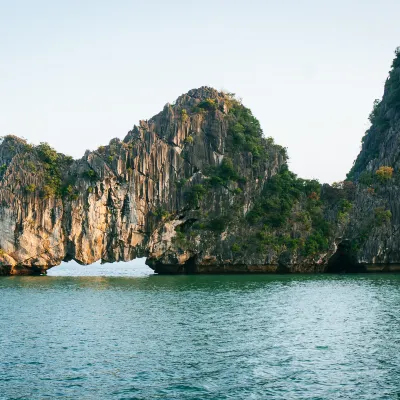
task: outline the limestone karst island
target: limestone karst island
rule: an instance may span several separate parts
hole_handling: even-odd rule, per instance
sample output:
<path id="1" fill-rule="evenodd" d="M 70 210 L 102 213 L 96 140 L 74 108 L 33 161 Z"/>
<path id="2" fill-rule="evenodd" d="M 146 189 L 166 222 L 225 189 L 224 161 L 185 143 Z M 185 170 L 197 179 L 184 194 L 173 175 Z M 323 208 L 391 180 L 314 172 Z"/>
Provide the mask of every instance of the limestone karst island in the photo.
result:
<path id="1" fill-rule="evenodd" d="M 40 274 L 64 261 L 75 260 L 80 263 L 128 261 L 140 257 L 146 257 L 148 265 L 158 273 L 264 273 L 398 271 L 400 262 L 400 55 L 397 51 L 385 88 L 382 100 L 376 102 L 370 116 L 371 126 L 362 139 L 362 149 L 345 181 L 332 185 L 299 178 L 287 166 L 287 150 L 265 136 L 255 115 L 231 94 L 207 87 L 191 90 L 165 106 L 161 112 L 149 120 L 140 121 L 122 140 L 115 139 L 77 160 L 57 152 L 45 143 L 34 146 L 15 136 L 4 136 L 0 146 L 0 275 Z"/>
<path id="2" fill-rule="evenodd" d="M 0 400 L 400 400 L 400 46 L 400 1 L 213 1 L 77 1 L 21 0 L 1 2 L 0 15 L 0 358 Z"/>

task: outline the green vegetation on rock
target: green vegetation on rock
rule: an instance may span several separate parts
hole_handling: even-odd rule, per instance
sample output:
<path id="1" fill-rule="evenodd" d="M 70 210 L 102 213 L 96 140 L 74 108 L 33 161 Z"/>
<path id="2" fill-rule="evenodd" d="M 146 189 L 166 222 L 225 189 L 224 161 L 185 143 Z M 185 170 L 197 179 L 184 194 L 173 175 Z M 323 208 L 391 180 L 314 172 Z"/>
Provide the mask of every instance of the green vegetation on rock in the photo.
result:
<path id="1" fill-rule="evenodd" d="M 189 205 L 193 207 L 198 207 L 200 202 L 203 198 L 207 192 L 207 190 L 205 186 L 201 184 L 194 184 L 186 193 L 186 199 Z"/>
<path id="2" fill-rule="evenodd" d="M 255 160 L 268 157 L 266 149 L 268 144 L 266 140 L 263 136 L 263 133 L 259 121 L 253 115 L 250 109 L 247 108 L 235 100 L 232 107 L 229 112 L 229 127 L 228 132 L 229 136 L 228 147 L 232 152 L 239 151 L 246 151 L 251 152 Z"/>
<path id="3" fill-rule="evenodd" d="M 72 157 L 58 153 L 47 143 L 43 142 L 33 148 L 33 149 L 42 165 L 44 170 L 44 177 L 43 194 L 45 197 L 54 196 L 61 196 L 63 191 L 63 179 L 62 175 L 64 170 L 71 165 L 73 161 Z"/>
<path id="4" fill-rule="evenodd" d="M 392 214 L 390 210 L 387 210 L 383 207 L 379 207 L 374 210 L 375 216 L 375 220 L 378 226 L 380 226 L 390 221 Z"/>
<path id="5" fill-rule="evenodd" d="M 181 118 L 182 122 L 186 122 L 187 121 L 189 117 L 186 109 L 182 109 L 181 112 Z"/>
<path id="6" fill-rule="evenodd" d="M 324 217 L 323 212 L 323 204 L 320 199 L 321 187 L 318 181 L 300 179 L 284 165 L 279 173 L 269 179 L 266 184 L 260 198 L 246 217 L 249 224 L 263 227 L 258 237 L 267 245 L 284 246 L 301 250 L 303 254 L 307 256 L 327 249 L 329 244 L 328 240 L 331 232 L 331 227 Z M 303 223 L 309 230 L 304 237 L 291 237 L 290 230 L 295 216 L 298 223 Z M 296 215 L 294 209 L 297 204 L 303 210 Z"/>
<path id="7" fill-rule="evenodd" d="M 99 180 L 99 178 L 97 174 L 93 169 L 90 169 L 86 171 L 82 174 L 82 177 L 87 179 L 91 181 L 92 182 Z"/>
<path id="8" fill-rule="evenodd" d="M 378 178 L 381 182 L 385 182 L 390 180 L 392 178 L 394 169 L 392 167 L 386 166 L 381 166 L 376 172 L 376 174 Z"/>
<path id="9" fill-rule="evenodd" d="M 208 98 L 205 100 L 200 102 L 197 106 L 199 108 L 204 109 L 209 111 L 214 110 L 216 110 L 218 105 L 215 99 Z"/>
<path id="10" fill-rule="evenodd" d="M 30 184 L 26 186 L 25 187 L 25 191 L 29 193 L 34 193 L 36 190 L 36 185 L 34 184 Z"/>
<path id="11" fill-rule="evenodd" d="M 231 157 L 225 156 L 222 161 L 220 165 L 216 167 L 209 166 L 204 169 L 204 173 L 208 178 L 208 183 L 212 186 L 216 186 L 226 184 L 230 181 L 244 181 L 244 178 L 240 177 L 234 166 Z"/>
<path id="12" fill-rule="evenodd" d="M 378 158 L 381 146 L 384 138 L 391 125 L 391 118 L 399 112 L 400 108 L 400 47 L 395 50 L 395 57 L 392 64 L 388 79 L 385 84 L 385 90 L 382 100 L 376 99 L 373 104 L 373 109 L 369 116 L 371 127 L 366 131 L 365 135 L 362 139 L 362 150 L 355 161 L 353 166 L 347 176 L 348 180 L 352 180 L 359 177 L 370 161 Z"/>
<path id="13" fill-rule="evenodd" d="M 170 217 L 170 213 L 164 208 L 162 206 L 158 206 L 153 212 L 154 215 L 160 220 L 166 220 Z"/>

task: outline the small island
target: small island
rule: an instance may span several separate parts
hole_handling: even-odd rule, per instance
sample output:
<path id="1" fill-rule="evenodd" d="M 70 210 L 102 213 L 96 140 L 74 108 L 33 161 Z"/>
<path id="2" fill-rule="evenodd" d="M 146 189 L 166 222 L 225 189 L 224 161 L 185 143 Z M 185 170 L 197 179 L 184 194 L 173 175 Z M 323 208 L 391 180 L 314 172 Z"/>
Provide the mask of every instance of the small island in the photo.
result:
<path id="1" fill-rule="evenodd" d="M 149 120 L 141 121 L 121 140 L 117 138 L 76 160 L 57 152 L 46 143 L 34 146 L 15 136 L 3 137 L 0 147 L 0 275 L 41 274 L 64 261 L 75 260 L 80 263 L 127 261 L 146 256 L 148 265 L 160 274 L 199 273 L 288 273 L 400 271 L 400 192 L 399 187 L 400 153 L 400 51 L 396 52 L 382 100 L 376 101 L 370 116 L 371 125 L 362 140 L 362 149 L 345 181 L 330 185 L 300 178 L 287 167 L 287 149 L 275 143 L 273 138 L 264 136 L 258 119 L 232 94 L 205 87 L 189 91 Z"/>

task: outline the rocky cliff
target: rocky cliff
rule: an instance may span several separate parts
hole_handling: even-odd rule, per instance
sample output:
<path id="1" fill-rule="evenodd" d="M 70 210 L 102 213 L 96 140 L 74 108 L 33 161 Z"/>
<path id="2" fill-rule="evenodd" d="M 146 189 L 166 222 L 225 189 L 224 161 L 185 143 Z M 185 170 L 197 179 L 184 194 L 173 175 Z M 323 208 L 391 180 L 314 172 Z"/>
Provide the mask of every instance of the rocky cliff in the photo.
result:
<path id="1" fill-rule="evenodd" d="M 285 149 L 273 143 L 273 138 L 264 138 L 258 120 L 233 95 L 202 87 L 181 96 L 172 104 L 167 104 L 161 113 L 133 128 L 123 140 L 114 139 L 107 145 L 87 153 L 78 161 L 58 153 L 45 143 L 33 146 L 14 136 L 3 137 L 0 147 L 0 268 L 1 274 L 24 274 L 41 273 L 65 260 L 73 260 L 88 265 L 100 259 L 105 262 L 126 261 L 139 257 L 147 257 L 148 264 L 158 272 L 249 272 L 322 270 L 328 257 L 334 250 L 333 231 L 324 218 L 320 184 L 299 179 L 287 169 Z"/>
<path id="2" fill-rule="evenodd" d="M 398 48 L 385 85 L 383 96 L 381 100 L 375 100 L 373 109 L 369 117 L 371 125 L 362 139 L 362 148 L 347 178 L 355 183 L 356 193 L 349 215 L 349 222 L 343 235 L 352 243 L 351 253 L 358 264 L 367 266 L 372 270 L 400 270 L 400 167 L 400 48 Z"/>
<path id="3" fill-rule="evenodd" d="M 370 117 L 372 125 L 363 139 L 362 149 L 346 181 L 330 186 L 299 178 L 288 169 L 286 149 L 274 143 L 273 138 L 265 138 L 258 121 L 246 107 L 231 94 L 205 87 L 189 91 L 148 121 L 142 121 L 129 132 L 124 140 L 115 139 L 77 160 L 58 153 L 45 143 L 33 146 L 14 136 L 3 137 L 0 147 L 0 274 L 39 274 L 51 267 L 72 259 L 80 263 L 127 261 L 146 256 L 149 267 L 160 273 L 330 272 L 396 269 L 400 261 L 400 194 L 398 173 L 400 166 L 400 57 L 397 51 L 381 102 L 376 101 Z"/>

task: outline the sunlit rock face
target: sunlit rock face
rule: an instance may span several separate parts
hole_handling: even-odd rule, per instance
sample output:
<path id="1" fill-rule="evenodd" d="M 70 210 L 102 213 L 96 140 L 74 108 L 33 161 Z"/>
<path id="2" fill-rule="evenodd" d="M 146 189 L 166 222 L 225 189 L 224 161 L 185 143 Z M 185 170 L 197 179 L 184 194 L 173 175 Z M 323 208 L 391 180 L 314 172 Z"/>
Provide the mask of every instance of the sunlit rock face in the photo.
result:
<path id="1" fill-rule="evenodd" d="M 162 271 L 169 264 L 183 271 L 187 269 L 210 271 L 232 265 L 238 270 L 259 269 L 266 264 L 273 264 L 278 254 L 234 254 L 231 246 L 247 232 L 241 221 L 261 191 L 265 182 L 286 162 L 286 154 L 283 148 L 264 139 L 256 138 L 263 152 L 262 159 L 249 150 L 234 150 L 230 130 L 235 122 L 234 112 L 244 107 L 230 95 L 203 86 L 179 97 L 174 104 L 167 104 L 161 113 L 133 128 L 123 140 L 114 139 L 106 146 L 85 154 L 82 159 L 74 161 L 60 154 L 49 154 L 49 149 L 30 146 L 24 140 L 11 136 L 4 137 L 0 146 L 1 181 L 0 186 L 0 274 L 40 273 L 64 260 L 73 259 L 82 264 L 89 264 L 101 259 L 106 262 L 125 261 L 144 256 L 148 258 L 148 264 Z M 216 182 L 210 182 L 210 174 L 218 174 L 224 159 L 228 169 L 233 168 L 235 177 L 214 177 Z M 214 221 L 215 227 L 207 228 Z"/>
<path id="2" fill-rule="evenodd" d="M 146 256 L 148 265 L 159 273 L 211 273 L 324 272 L 343 239 L 348 243 L 348 252 L 353 264 L 400 263 L 399 213 L 397 180 L 388 181 L 375 192 L 359 183 L 360 171 L 356 171 L 354 181 L 333 187 L 299 179 L 288 170 L 286 150 L 264 136 L 257 120 L 232 94 L 219 92 L 212 88 L 202 87 L 181 96 L 148 121 L 142 121 L 129 132 L 123 140 L 112 139 L 108 145 L 86 153 L 82 159 L 75 160 L 56 152 L 47 145 L 32 146 L 15 136 L 6 136 L 0 142 L 0 275 L 21 274 L 40 274 L 63 261 L 74 260 L 81 264 L 90 264 L 99 260 L 106 262 L 126 261 Z M 399 168 L 396 141 L 399 124 L 396 113 L 390 112 L 392 119 L 378 156 L 361 168 L 372 172 L 384 163 Z M 378 216 L 380 223 L 366 231 L 365 220 L 377 214 L 376 208 L 383 209 Z M 387 207 L 391 212 L 391 217 L 384 213 Z M 367 236 L 363 242 L 357 238 Z"/>

